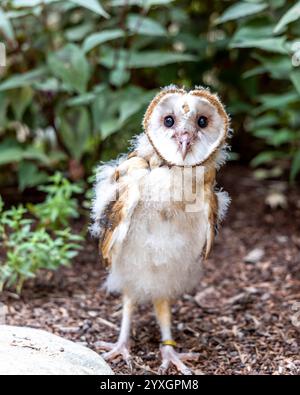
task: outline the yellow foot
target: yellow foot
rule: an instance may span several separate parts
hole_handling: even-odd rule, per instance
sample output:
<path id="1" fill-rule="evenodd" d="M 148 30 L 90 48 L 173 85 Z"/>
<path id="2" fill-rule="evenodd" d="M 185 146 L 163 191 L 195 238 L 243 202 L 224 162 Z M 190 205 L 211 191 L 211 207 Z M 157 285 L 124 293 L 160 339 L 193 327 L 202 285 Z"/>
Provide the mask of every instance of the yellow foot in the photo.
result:
<path id="1" fill-rule="evenodd" d="M 132 361 L 131 356 L 129 351 L 129 347 L 127 343 L 119 342 L 115 343 L 111 343 L 102 341 L 100 341 L 96 344 L 98 348 L 108 352 L 103 353 L 102 356 L 106 361 L 114 361 L 121 360 L 125 361 L 129 369 L 132 370 Z"/>
<path id="2" fill-rule="evenodd" d="M 174 365 L 181 374 L 186 375 L 191 375 L 193 374 L 192 370 L 187 367 L 183 362 L 191 360 L 197 360 L 200 354 L 194 353 L 177 353 L 172 346 L 166 345 L 161 347 L 162 363 L 159 370 L 159 374 L 166 374 L 170 366 L 170 365 Z"/>

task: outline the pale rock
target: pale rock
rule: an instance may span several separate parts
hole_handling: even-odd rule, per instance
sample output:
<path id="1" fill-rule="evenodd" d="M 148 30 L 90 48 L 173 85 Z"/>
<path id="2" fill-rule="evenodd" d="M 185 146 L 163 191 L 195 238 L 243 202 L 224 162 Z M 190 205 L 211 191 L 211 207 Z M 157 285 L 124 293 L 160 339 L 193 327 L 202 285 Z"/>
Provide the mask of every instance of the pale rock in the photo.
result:
<path id="1" fill-rule="evenodd" d="M 0 325 L 0 375 L 112 375 L 113 373 L 102 357 L 93 351 L 85 347 L 42 330 L 25 327 L 17 327 L 4 325 Z"/>

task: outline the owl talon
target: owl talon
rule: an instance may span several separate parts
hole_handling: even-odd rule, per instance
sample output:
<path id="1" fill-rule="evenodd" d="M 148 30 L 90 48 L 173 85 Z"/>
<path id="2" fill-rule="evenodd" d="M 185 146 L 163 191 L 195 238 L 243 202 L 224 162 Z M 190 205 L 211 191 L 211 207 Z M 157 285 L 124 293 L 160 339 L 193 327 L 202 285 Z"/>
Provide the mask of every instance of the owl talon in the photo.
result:
<path id="1" fill-rule="evenodd" d="M 177 369 L 178 371 L 184 375 L 191 375 L 193 374 L 192 370 L 187 367 L 183 362 L 184 361 L 193 360 L 197 360 L 199 356 L 198 354 L 194 353 L 177 353 L 172 346 L 162 346 L 161 350 L 163 362 L 162 363 L 159 370 L 159 374 L 166 374 L 170 366 L 170 365 L 174 365 Z"/>
<path id="2" fill-rule="evenodd" d="M 102 350 L 107 351 L 101 355 L 107 361 L 121 360 L 120 359 L 124 360 L 127 365 L 128 369 L 132 371 L 132 361 L 130 353 L 128 344 L 121 343 L 119 342 L 115 343 L 110 343 L 101 341 L 97 343 L 97 347 Z"/>

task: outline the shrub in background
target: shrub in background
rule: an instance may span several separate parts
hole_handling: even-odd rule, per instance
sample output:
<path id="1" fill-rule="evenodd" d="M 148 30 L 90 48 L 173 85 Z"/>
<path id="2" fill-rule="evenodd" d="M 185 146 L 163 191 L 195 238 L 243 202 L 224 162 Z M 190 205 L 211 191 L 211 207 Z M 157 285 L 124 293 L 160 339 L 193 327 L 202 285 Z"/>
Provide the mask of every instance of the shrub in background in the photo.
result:
<path id="1" fill-rule="evenodd" d="M 0 185 L 18 183 L 21 190 L 44 182 L 48 174 L 56 170 L 66 169 L 73 180 L 81 179 L 85 174 L 89 174 L 96 161 L 109 159 L 125 149 L 128 138 L 139 131 L 142 113 L 156 88 L 173 82 L 184 85 L 205 84 L 220 93 L 233 117 L 236 135 L 232 145 L 242 160 L 251 161 L 254 166 L 274 166 L 280 170 L 271 174 L 289 173 L 293 180 L 300 170 L 299 129 L 300 70 L 297 60 L 299 56 L 299 2 L 288 0 L 211 1 L 133 0 L 64 0 L 2 0 L 0 8 L 0 31 L 7 47 L 8 66 L 1 72 L 0 93 Z"/>
<path id="2" fill-rule="evenodd" d="M 230 56 L 235 58 L 235 62 L 240 63 L 242 76 L 245 81 L 245 88 L 243 92 L 243 100 L 246 105 L 242 111 L 245 115 L 244 129 L 256 139 L 257 144 L 256 155 L 251 162 L 253 166 L 259 166 L 265 164 L 271 164 L 280 170 L 290 169 L 290 179 L 294 180 L 300 169 L 300 26 L 300 1 L 278 0 L 270 1 L 246 1 L 234 2 L 216 21 L 217 25 L 225 26 L 227 34 L 231 36 L 228 47 L 230 52 Z"/>
<path id="3" fill-rule="evenodd" d="M 64 179 L 57 173 L 51 180 L 54 184 L 44 188 L 49 194 L 46 198 L 45 202 L 36 206 L 31 206 L 31 211 L 37 214 L 38 221 L 34 220 L 29 214 L 26 208 L 21 205 L 12 208 L 8 210 L 4 210 L 2 198 L 0 196 L 0 291 L 5 287 L 15 287 L 19 294 L 22 289 L 24 281 L 31 278 L 34 278 L 41 269 L 45 269 L 54 271 L 61 266 L 69 265 L 74 257 L 78 254 L 82 237 L 73 233 L 67 226 L 70 218 L 77 216 L 76 207 L 77 203 L 72 197 L 72 193 L 80 191 L 73 186 L 71 190 L 68 185 L 68 181 Z M 61 188 L 69 192 L 61 194 L 57 197 L 57 187 L 61 184 L 66 184 Z M 52 204 L 53 201 L 59 202 L 58 207 Z"/>

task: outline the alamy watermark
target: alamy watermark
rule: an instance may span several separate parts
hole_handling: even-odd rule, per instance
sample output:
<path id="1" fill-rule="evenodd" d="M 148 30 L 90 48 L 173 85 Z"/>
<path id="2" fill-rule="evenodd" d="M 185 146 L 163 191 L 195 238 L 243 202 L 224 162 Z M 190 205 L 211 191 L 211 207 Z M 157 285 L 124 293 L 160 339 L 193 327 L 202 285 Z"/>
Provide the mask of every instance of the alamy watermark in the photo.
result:
<path id="1" fill-rule="evenodd" d="M 300 328 L 300 302 L 295 302 L 291 307 L 293 314 L 291 317 L 291 321 L 294 326 L 298 328 Z"/>
<path id="2" fill-rule="evenodd" d="M 291 47 L 291 51 L 293 52 L 292 59 L 292 64 L 295 68 L 296 67 L 300 66 L 300 41 L 293 43 L 293 45 Z"/>
<path id="3" fill-rule="evenodd" d="M 203 210 L 205 197 L 204 198 L 205 188 L 205 169 L 202 165 L 194 168 L 190 167 L 174 167 L 167 171 L 155 172 L 144 181 L 143 172 L 143 168 L 140 172 L 128 173 L 125 177 L 121 177 L 114 192 L 111 197 L 111 201 L 117 201 L 120 196 L 126 195 L 128 201 L 137 201 L 157 203 L 161 203 L 184 204 L 184 208 L 186 212 L 199 212 Z"/>
<path id="4" fill-rule="evenodd" d="M 4 325 L 6 324 L 6 320 L 7 308 L 3 303 L 0 303 L 0 325 Z"/>
<path id="5" fill-rule="evenodd" d="M 0 67 L 5 67 L 6 65 L 6 49 L 5 44 L 0 42 Z"/>

